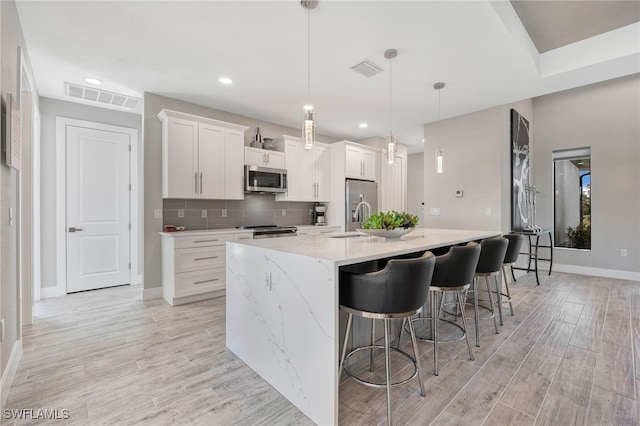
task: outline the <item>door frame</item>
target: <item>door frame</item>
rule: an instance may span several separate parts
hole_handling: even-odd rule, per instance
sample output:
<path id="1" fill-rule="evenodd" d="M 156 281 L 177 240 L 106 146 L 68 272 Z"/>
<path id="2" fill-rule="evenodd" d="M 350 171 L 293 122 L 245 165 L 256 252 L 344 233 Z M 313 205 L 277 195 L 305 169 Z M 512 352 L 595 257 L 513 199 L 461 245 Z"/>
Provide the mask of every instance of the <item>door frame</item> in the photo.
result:
<path id="1" fill-rule="evenodd" d="M 142 281 L 139 272 L 139 203 L 138 168 L 139 146 L 137 129 L 57 116 L 56 121 L 56 273 L 57 277 L 56 287 L 42 288 L 42 297 L 53 297 L 67 294 L 67 289 L 66 222 L 66 127 L 70 126 L 129 134 L 131 143 L 130 166 L 129 178 L 131 186 L 130 197 L 130 219 L 131 223 L 130 238 L 130 258 L 131 262 L 130 279 L 130 285 L 138 284 Z"/>

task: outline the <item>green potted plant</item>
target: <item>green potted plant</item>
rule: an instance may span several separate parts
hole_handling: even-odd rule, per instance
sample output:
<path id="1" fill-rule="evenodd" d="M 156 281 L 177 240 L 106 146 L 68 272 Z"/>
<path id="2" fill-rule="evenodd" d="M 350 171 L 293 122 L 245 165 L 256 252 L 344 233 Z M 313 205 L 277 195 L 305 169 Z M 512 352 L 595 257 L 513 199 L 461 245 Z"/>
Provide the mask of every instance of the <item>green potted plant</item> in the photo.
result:
<path id="1" fill-rule="evenodd" d="M 362 229 L 358 231 L 371 235 L 388 238 L 398 238 L 414 230 L 419 220 L 419 216 L 405 212 L 389 211 L 387 212 L 381 211 L 368 216 L 362 223 Z"/>

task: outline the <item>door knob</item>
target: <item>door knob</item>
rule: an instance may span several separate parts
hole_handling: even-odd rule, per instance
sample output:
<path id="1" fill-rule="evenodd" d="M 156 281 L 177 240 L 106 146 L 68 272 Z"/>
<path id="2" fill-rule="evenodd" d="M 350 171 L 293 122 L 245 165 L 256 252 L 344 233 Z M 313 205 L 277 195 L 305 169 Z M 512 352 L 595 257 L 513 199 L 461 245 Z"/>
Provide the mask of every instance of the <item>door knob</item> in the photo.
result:
<path id="1" fill-rule="evenodd" d="M 69 227 L 69 232 L 79 232 L 84 230 L 81 228 Z"/>

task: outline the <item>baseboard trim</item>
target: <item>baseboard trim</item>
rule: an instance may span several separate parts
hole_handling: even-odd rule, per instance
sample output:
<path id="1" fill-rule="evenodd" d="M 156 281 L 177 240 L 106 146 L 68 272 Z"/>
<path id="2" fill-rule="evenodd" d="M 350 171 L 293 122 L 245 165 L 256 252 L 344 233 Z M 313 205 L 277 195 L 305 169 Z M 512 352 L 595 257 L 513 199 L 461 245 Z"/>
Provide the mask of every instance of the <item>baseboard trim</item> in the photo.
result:
<path id="1" fill-rule="evenodd" d="M 156 287 L 152 288 L 142 289 L 142 300 L 149 300 L 158 299 L 162 298 L 162 287 Z"/>
<path id="2" fill-rule="evenodd" d="M 60 287 L 58 286 L 54 286 L 56 287 L 42 287 L 41 290 L 41 299 L 43 299 L 63 296 L 66 295 L 66 291 Z"/>
<path id="3" fill-rule="evenodd" d="M 559 272 L 601 277 L 635 281 L 640 281 L 640 272 L 627 271 L 599 268 L 562 264 L 553 264 L 553 272 Z"/>
<path id="4" fill-rule="evenodd" d="M 5 369 L 0 380 L 0 391 L 1 399 L 0 403 L 3 411 L 9 394 L 10 389 L 15 377 L 22 354 L 22 341 L 18 340 L 14 345 L 12 351 Z"/>

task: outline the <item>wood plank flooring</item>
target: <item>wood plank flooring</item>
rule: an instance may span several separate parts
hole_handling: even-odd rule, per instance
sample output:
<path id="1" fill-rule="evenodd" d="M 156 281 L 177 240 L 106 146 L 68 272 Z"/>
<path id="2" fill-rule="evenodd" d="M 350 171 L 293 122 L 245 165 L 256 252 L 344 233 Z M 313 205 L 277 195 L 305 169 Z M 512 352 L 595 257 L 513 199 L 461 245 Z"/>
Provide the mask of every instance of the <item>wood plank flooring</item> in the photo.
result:
<path id="1" fill-rule="evenodd" d="M 312 424 L 300 412 L 224 347 L 224 297 L 174 308 L 160 300 L 142 302 L 138 285 L 74 294 L 37 303 L 35 324 L 24 328 L 24 352 L 5 409 L 68 409 L 69 420 L 33 421 L 2 418 L 1 424 L 114 425 L 251 425 Z M 392 389 L 395 424 L 424 425 L 639 425 L 640 361 L 640 283 L 556 273 L 537 286 L 531 273 L 512 285 L 515 316 L 505 315 L 500 334 L 495 334 L 492 321 L 481 321 L 481 348 L 474 347 L 475 361 L 470 361 L 464 341 L 442 345 L 439 354 L 440 376 L 433 376 L 433 345 L 419 341 L 427 397 L 420 397 L 417 381 Z M 344 375 L 340 388 L 340 425 L 373 425 L 386 423 L 385 390 L 363 387 Z M 397 377 L 407 372 L 395 363 Z M 404 350 L 412 354 L 408 341 L 403 344 Z"/>

